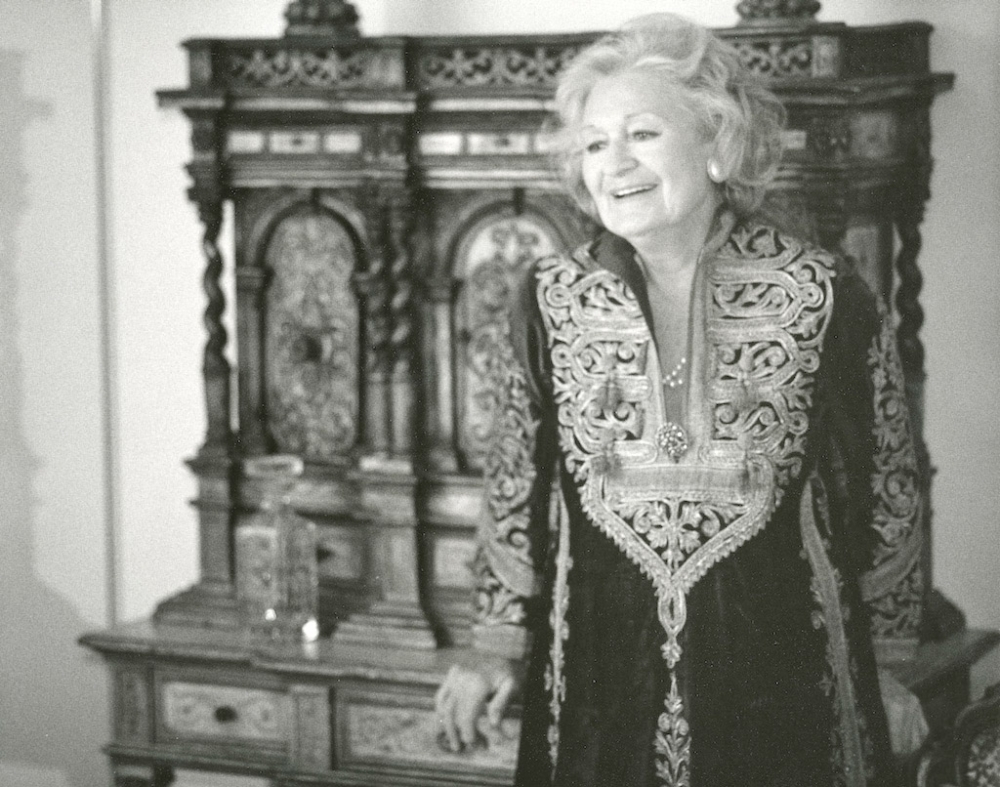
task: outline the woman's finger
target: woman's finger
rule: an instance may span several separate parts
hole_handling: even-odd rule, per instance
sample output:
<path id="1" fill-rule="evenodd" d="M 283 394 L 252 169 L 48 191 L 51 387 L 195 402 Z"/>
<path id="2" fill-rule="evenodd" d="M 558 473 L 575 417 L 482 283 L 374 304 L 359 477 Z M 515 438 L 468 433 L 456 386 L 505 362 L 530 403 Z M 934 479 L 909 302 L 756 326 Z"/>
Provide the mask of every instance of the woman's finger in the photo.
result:
<path id="1" fill-rule="evenodd" d="M 444 703 L 438 713 L 439 723 L 447 739 L 450 750 L 456 752 L 461 750 L 458 730 L 455 718 L 456 713 L 455 702 L 452 700 Z"/>
<path id="2" fill-rule="evenodd" d="M 435 695 L 435 708 L 439 714 L 443 704 L 452 694 L 452 685 L 455 673 L 456 667 L 452 666 L 448 673 Z"/>
<path id="3" fill-rule="evenodd" d="M 495 728 L 498 727 L 515 688 L 515 682 L 511 676 L 505 676 L 500 682 L 493 697 L 489 702 L 487 706 L 487 714 L 490 725 Z"/>
<path id="4" fill-rule="evenodd" d="M 457 705 L 455 714 L 461 740 L 465 745 L 470 746 L 474 744 L 476 739 L 476 722 L 481 712 L 484 698 L 475 686 L 468 686 L 465 694 Z"/>

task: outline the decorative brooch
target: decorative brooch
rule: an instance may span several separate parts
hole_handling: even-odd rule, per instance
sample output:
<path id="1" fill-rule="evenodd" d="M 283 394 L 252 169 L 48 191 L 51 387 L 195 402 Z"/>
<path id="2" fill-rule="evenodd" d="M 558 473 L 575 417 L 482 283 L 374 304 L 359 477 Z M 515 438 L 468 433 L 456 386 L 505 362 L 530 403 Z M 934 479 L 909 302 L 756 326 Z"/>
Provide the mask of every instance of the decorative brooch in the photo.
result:
<path id="1" fill-rule="evenodd" d="M 670 460 L 676 463 L 686 453 L 690 446 L 687 434 L 684 428 L 675 422 L 670 421 L 664 424 L 658 428 L 655 438 L 658 447 Z"/>

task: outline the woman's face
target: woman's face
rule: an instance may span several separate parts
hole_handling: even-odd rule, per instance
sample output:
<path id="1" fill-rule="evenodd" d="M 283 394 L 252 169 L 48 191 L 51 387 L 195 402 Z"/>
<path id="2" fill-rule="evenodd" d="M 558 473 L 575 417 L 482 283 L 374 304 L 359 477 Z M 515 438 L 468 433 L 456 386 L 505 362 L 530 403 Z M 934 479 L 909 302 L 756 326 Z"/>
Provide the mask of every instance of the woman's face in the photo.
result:
<path id="1" fill-rule="evenodd" d="M 682 106 L 676 93 L 663 76 L 649 70 L 635 70 L 599 79 L 593 87 L 585 103 L 581 121 L 580 142 L 583 180 L 605 228 L 636 245 L 704 226 L 710 221 L 718 202 L 716 190 L 707 173 L 707 162 L 713 151 L 712 140 L 706 140 L 691 112 Z"/>

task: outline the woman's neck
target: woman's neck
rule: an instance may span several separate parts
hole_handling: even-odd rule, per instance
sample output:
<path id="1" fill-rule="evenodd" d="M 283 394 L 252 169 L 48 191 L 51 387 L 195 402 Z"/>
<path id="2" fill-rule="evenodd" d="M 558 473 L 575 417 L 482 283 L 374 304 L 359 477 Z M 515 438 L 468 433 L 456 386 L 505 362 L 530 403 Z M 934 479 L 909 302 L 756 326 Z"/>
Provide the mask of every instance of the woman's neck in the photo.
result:
<path id="1" fill-rule="evenodd" d="M 666 231 L 643 237 L 629 239 L 635 250 L 647 281 L 651 283 L 665 285 L 672 279 L 688 279 L 696 266 L 711 230 L 716 211 L 716 205 L 712 205 L 710 210 L 703 211 L 682 226 Z"/>

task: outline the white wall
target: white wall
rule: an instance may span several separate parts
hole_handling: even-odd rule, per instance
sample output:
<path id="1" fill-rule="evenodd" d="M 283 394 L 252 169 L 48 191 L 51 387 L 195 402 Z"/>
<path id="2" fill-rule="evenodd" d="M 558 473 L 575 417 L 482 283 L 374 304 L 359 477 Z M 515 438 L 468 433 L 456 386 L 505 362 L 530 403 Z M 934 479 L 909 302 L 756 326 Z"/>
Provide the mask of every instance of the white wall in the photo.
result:
<path id="1" fill-rule="evenodd" d="M 5 5 L 0 33 L 0 783 L 6 787 L 97 785 L 107 781 L 98 748 L 107 737 L 106 690 L 103 667 L 74 643 L 82 631 L 107 624 L 105 557 L 106 512 L 101 364 L 99 266 L 97 239 L 95 129 L 87 5 L 59 0 L 16 0 Z"/>
<path id="2" fill-rule="evenodd" d="M 105 542 L 108 527 L 117 538 L 115 599 L 123 619 L 146 616 L 158 600 L 197 579 L 197 549 L 192 478 L 180 461 L 195 452 L 205 431 L 199 368 L 203 344 L 200 227 L 184 195 L 189 146 L 187 121 L 178 113 L 156 109 L 154 90 L 186 84 L 186 59 L 179 40 L 196 36 L 280 36 L 286 0 L 105 0 L 109 11 L 108 206 L 114 313 L 111 353 L 116 372 L 110 392 L 102 388 L 94 138 L 93 79 L 87 48 L 88 24 L 85 0 L 15 0 L 0 31 L 0 403 L 0 572 L 5 590 L 0 595 L 0 773 L 3 787 L 89 787 L 107 783 L 97 748 L 107 735 L 105 691 L 99 667 L 72 643 L 79 632 L 106 623 Z M 933 66 L 957 74 L 956 90 L 937 99 L 933 115 L 935 172 L 924 230 L 928 442 L 938 473 L 935 483 L 936 583 L 967 612 L 972 625 L 1000 628 L 1000 539 L 993 518 L 1000 502 L 995 457 L 1000 446 L 1000 419 L 992 415 L 993 383 L 1000 368 L 1000 267 L 993 262 L 1000 234 L 1000 73 L 995 42 L 1000 38 L 1000 7 L 992 0 L 967 0 L 960 9 L 927 0 L 826 0 L 821 18 L 860 25 L 920 18 L 934 23 Z M 429 34 L 597 30 L 641 13 L 674 9 L 714 26 L 732 24 L 735 1 L 625 0 L 609 3 L 532 0 L 356 0 L 365 34 Z M 105 499 L 102 455 L 113 435 L 115 508 Z M 977 686 L 1000 680 L 1000 658 L 994 656 L 976 671 Z M 109 392 L 116 407 L 111 432 L 102 419 L 102 396 Z"/>

